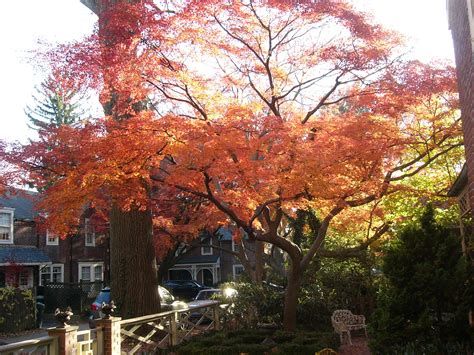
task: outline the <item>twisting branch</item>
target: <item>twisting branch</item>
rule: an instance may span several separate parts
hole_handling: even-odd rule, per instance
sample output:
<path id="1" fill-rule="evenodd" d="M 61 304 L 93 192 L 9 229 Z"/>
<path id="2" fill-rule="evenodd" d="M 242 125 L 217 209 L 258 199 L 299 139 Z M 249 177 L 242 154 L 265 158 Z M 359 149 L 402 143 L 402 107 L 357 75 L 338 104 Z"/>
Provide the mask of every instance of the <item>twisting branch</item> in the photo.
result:
<path id="1" fill-rule="evenodd" d="M 322 257 L 337 258 L 358 257 L 362 251 L 366 250 L 371 244 L 378 240 L 388 231 L 390 227 L 390 223 L 385 223 L 378 227 L 373 235 L 357 246 L 349 248 L 343 248 L 335 250 L 321 249 L 318 254 L 318 255 Z"/>
<path id="2" fill-rule="evenodd" d="M 300 264 L 301 269 L 305 269 L 310 263 L 313 258 L 320 249 L 322 245 L 327 234 L 327 230 L 332 219 L 344 209 L 338 206 L 332 209 L 324 219 L 322 222 L 317 235 L 307 254 L 303 258 Z"/>

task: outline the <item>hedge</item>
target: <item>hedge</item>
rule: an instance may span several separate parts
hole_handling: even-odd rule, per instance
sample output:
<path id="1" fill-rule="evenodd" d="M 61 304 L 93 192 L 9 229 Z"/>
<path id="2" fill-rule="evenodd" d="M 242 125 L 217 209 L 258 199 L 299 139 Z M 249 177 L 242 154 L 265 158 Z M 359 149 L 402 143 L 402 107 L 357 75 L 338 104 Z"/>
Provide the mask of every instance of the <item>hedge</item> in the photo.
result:
<path id="1" fill-rule="evenodd" d="M 0 288 L 0 332 L 11 333 L 35 328 L 36 307 L 31 290 L 22 290 L 9 287 Z"/>

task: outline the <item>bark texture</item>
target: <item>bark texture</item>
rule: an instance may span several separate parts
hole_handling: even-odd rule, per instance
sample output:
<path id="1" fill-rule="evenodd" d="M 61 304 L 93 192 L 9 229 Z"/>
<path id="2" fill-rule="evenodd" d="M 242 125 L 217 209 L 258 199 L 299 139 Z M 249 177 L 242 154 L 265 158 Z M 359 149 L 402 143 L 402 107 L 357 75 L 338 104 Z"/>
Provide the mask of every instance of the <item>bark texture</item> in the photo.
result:
<path id="1" fill-rule="evenodd" d="M 301 290 L 302 270 L 300 267 L 300 260 L 291 260 L 290 268 L 288 271 L 288 280 L 287 287 L 285 293 L 284 308 L 283 327 L 285 331 L 295 331 L 296 327 L 297 306 L 298 302 L 298 298 Z"/>
<path id="2" fill-rule="evenodd" d="M 135 317 L 160 312 L 160 304 L 158 290 L 157 270 L 152 231 L 152 221 L 150 212 L 137 210 L 123 211 L 114 206 L 111 210 L 110 217 L 111 280 L 111 297 L 118 306 L 121 317 Z"/>

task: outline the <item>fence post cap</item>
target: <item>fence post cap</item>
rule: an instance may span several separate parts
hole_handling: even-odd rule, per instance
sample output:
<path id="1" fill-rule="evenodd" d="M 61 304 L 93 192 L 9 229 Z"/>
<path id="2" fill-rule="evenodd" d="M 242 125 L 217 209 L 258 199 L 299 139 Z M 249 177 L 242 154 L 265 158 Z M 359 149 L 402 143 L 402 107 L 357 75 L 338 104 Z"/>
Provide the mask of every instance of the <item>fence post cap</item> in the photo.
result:
<path id="1" fill-rule="evenodd" d="M 114 323 L 122 320 L 122 318 L 120 317 L 112 317 L 110 318 L 105 318 L 95 319 L 97 325 L 100 325 Z"/>

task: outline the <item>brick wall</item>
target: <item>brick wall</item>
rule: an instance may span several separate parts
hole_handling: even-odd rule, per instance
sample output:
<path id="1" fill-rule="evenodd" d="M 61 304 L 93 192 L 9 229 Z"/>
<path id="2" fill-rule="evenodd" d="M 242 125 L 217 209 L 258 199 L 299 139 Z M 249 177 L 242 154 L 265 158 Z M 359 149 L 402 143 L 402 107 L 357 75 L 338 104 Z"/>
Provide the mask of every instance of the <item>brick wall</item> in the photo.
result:
<path id="1" fill-rule="evenodd" d="M 38 247 L 46 253 L 51 259 L 53 264 L 60 263 L 64 265 L 64 282 L 78 282 L 79 271 L 78 268 L 79 262 L 104 262 L 104 279 L 108 284 L 109 278 L 109 262 L 108 237 L 104 236 L 97 236 L 95 246 L 85 246 L 85 234 L 70 236 L 64 239 L 59 239 L 59 245 L 46 245 L 46 234 L 41 234 L 38 239 L 39 243 Z"/>
<path id="2" fill-rule="evenodd" d="M 474 201 L 474 104 L 474 61 L 469 20 L 467 2 L 466 0 L 450 0 L 448 10 L 450 27 L 452 34 L 455 53 L 457 72 L 458 84 L 462 117 L 464 139 L 468 176 L 468 188 L 470 201 Z M 474 208 L 471 212 L 474 218 Z"/>

